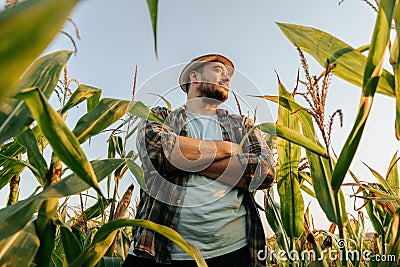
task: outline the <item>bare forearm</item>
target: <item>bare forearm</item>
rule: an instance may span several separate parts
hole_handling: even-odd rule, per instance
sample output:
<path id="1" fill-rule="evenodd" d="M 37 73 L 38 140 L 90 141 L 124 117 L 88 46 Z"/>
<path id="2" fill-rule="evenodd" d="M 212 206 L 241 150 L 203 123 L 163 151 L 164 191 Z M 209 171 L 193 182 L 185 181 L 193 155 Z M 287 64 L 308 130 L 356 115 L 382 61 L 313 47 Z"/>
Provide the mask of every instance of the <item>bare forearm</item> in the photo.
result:
<path id="1" fill-rule="evenodd" d="M 241 188 L 245 186 L 246 181 L 244 175 L 243 177 L 244 170 L 237 156 L 232 156 L 234 157 L 225 158 L 221 160 L 213 162 L 213 163 L 203 170 L 196 172 L 200 175 L 206 176 L 211 179 L 217 180 L 230 185 Z"/>
<path id="2" fill-rule="evenodd" d="M 211 164 L 215 161 L 230 157 L 234 150 L 236 149 L 237 145 L 231 142 L 226 141 L 212 140 L 202 140 L 181 136 L 179 136 L 176 141 L 171 153 L 170 158 L 171 163 L 178 168 L 190 172 L 195 172 L 205 168 L 202 166 L 206 166 Z"/>

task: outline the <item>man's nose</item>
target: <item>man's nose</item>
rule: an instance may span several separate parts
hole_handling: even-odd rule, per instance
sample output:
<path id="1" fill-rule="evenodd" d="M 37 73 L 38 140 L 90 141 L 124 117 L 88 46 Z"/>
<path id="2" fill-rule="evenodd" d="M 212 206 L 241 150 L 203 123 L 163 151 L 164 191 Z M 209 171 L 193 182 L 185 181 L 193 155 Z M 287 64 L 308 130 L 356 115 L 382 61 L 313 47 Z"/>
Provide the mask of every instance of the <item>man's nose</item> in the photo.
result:
<path id="1" fill-rule="evenodd" d="M 229 74 L 225 72 L 222 77 L 222 79 L 224 82 L 228 82 L 229 83 L 230 82 L 230 78 Z"/>

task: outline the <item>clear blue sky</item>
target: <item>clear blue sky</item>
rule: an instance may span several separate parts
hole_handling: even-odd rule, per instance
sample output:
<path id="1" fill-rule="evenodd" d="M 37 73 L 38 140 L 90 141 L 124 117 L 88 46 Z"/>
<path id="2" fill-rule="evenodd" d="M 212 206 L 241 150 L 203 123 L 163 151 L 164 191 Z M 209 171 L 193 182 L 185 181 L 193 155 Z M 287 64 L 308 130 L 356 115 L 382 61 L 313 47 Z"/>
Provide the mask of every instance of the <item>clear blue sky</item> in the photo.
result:
<path id="1" fill-rule="evenodd" d="M 280 31 L 275 22 L 288 22 L 318 28 L 336 36 L 354 47 L 369 44 L 375 20 L 375 12 L 361 1 L 347 0 L 339 7 L 337 0 L 271 1 L 208 0 L 198 1 L 178 0 L 160 1 L 158 20 L 158 60 L 154 52 L 151 24 L 145 0 L 135 1 L 122 0 L 118 1 L 94 0 L 85 0 L 78 4 L 71 16 L 78 27 L 82 39 L 77 42 L 78 54 L 70 59 L 68 66 L 70 77 L 78 79 L 82 83 L 103 89 L 103 97 L 130 99 L 131 95 L 132 81 L 135 65 L 139 67 L 137 100 L 141 100 L 151 106 L 158 98 L 147 94 L 148 92 L 163 94 L 177 84 L 181 64 L 199 55 L 207 53 L 220 53 L 230 57 L 235 64 L 239 75 L 234 76 L 231 86 L 243 95 L 242 104 L 253 108 L 257 104 L 260 121 L 274 121 L 276 117 L 276 105 L 271 103 L 259 102 L 245 95 L 250 94 L 277 95 L 277 82 L 274 70 L 278 72 L 283 83 L 291 90 L 295 84 L 297 70 L 300 66 L 299 59 L 295 48 Z M 378 95 L 375 99 L 374 106 L 358 151 L 351 168 L 363 180 L 374 181 L 371 174 L 361 162 L 365 162 L 384 175 L 390 160 L 399 145 L 394 136 L 394 99 Z M 340 152 L 354 121 L 359 102 L 360 90 L 352 85 L 334 77 L 328 94 L 327 116 L 340 107 L 344 112 L 344 128 L 335 125 L 332 138 L 335 151 Z M 92 140 L 91 146 L 85 145 L 89 159 L 106 156 L 106 140 L 108 133 Z M 49 47 L 46 52 L 64 49 L 72 49 L 72 45 L 64 35 L 59 35 Z M 165 96 L 176 106 L 183 103 L 185 95 L 178 90 L 173 90 Z M 305 197 L 305 205 L 311 200 L 318 227 L 327 228 L 328 222 L 321 219 L 315 200 Z M 85 109 L 82 107 L 72 113 L 67 120 L 71 127 Z M 318 74 L 323 70 L 312 58 L 308 57 L 312 73 Z M 22 188 L 21 197 L 25 197 L 31 193 L 31 188 Z M 74 30 L 68 22 L 64 29 L 73 36 Z M 347 206 L 349 211 L 353 209 L 353 199 L 347 198 Z M 1 191 L 1 199 L 5 199 L 8 192 L 8 187 Z M 127 176 L 124 181 L 128 184 L 132 181 Z M 54 106 L 58 109 L 58 103 L 53 99 Z M 23 177 L 22 185 L 26 180 L 33 179 Z M 344 190 L 350 195 L 352 190 Z"/>

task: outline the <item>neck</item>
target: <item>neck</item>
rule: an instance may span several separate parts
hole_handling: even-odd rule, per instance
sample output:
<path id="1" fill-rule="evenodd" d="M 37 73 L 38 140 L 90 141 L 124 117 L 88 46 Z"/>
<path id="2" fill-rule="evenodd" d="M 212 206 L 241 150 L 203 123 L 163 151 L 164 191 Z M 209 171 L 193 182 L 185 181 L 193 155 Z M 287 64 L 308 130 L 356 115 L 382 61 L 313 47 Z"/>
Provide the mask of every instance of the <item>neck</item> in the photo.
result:
<path id="1" fill-rule="evenodd" d="M 214 104 L 206 103 L 205 102 L 203 97 L 197 97 L 193 98 L 188 98 L 186 104 L 186 111 L 189 112 L 206 115 L 215 115 L 218 104 Z"/>

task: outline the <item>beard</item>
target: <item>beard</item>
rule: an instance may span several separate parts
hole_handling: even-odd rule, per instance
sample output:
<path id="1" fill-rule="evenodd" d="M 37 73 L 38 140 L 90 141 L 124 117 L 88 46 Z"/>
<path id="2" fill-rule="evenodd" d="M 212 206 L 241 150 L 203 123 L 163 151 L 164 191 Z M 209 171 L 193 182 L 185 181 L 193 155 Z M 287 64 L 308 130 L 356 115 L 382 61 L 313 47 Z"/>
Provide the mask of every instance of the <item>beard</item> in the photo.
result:
<path id="1" fill-rule="evenodd" d="M 227 100 L 228 96 L 227 92 L 225 88 L 218 84 L 211 83 L 206 81 L 202 81 L 200 84 L 199 91 L 201 95 L 201 96 L 205 97 L 204 101 L 209 104 L 216 104 L 219 102 L 224 102 Z"/>

